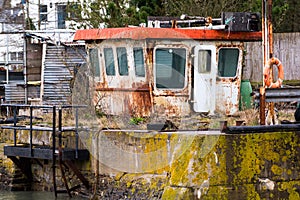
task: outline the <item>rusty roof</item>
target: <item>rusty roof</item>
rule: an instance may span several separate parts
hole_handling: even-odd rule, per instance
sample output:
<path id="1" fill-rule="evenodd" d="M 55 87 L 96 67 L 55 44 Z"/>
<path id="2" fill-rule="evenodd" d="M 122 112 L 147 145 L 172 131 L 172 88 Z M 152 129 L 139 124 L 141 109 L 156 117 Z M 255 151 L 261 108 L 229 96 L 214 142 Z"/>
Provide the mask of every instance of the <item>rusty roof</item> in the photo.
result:
<path id="1" fill-rule="evenodd" d="M 127 27 L 123 28 L 115 28 L 93 29 L 77 30 L 74 39 L 75 41 L 80 40 L 90 41 L 93 40 L 118 39 L 131 39 L 135 40 L 148 39 L 183 39 L 206 40 L 229 40 L 252 41 L 258 41 L 262 39 L 262 35 L 261 32 L 231 32 L 227 30 L 210 30 L 192 29 L 170 28 L 158 28 L 136 27 Z"/>

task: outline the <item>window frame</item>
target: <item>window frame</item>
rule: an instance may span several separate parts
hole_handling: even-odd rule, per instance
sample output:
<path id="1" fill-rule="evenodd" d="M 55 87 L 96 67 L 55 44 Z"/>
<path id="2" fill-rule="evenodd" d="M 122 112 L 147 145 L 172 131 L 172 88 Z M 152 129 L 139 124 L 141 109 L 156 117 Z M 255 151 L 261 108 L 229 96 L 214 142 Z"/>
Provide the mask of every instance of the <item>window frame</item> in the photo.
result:
<path id="1" fill-rule="evenodd" d="M 218 59 L 217 62 L 217 76 L 221 78 L 234 78 L 238 76 L 238 72 L 240 63 L 239 64 L 241 53 L 241 49 L 238 47 L 222 47 L 220 48 L 219 48 L 217 52 L 218 52 L 217 59 Z M 225 74 L 224 71 L 221 75 L 220 70 L 220 51 L 224 49 L 235 50 L 237 50 L 238 54 L 237 55 L 236 65 L 235 72 L 234 76 L 229 76 L 223 74 Z M 223 67 L 223 71 L 226 66 L 226 65 Z"/>
<path id="2" fill-rule="evenodd" d="M 89 61 L 90 65 L 92 68 L 94 77 L 99 79 L 101 76 L 100 58 L 99 53 L 99 49 L 96 47 L 92 47 L 88 49 Z M 96 54 L 95 55 L 94 53 L 95 57 L 92 57 L 91 51 L 94 51 L 92 50 L 96 50 Z M 92 59 L 95 59 L 96 63 L 92 62 Z M 95 63 L 98 66 L 94 66 Z"/>
<path id="3" fill-rule="evenodd" d="M 114 49 L 116 48 L 110 47 L 103 47 L 103 51 L 104 63 L 105 72 L 106 76 L 116 76 L 116 66 L 114 61 L 115 61 Z M 108 66 L 107 63 L 106 49 L 111 49 L 112 61 Z M 111 71 L 112 69 L 112 73 L 108 73 L 108 67 L 112 68 L 109 70 Z"/>
<path id="4" fill-rule="evenodd" d="M 42 22 L 48 22 L 48 5 L 46 4 L 40 4 L 39 7 L 39 21 Z"/>
<path id="5" fill-rule="evenodd" d="M 65 4 L 58 4 L 56 10 L 57 8 L 57 28 L 60 29 L 64 29 L 66 28 L 67 12 L 67 5 Z M 62 19 L 59 18 L 61 17 Z"/>
<path id="6" fill-rule="evenodd" d="M 184 90 L 187 86 L 188 80 L 187 76 L 188 70 L 188 59 L 189 51 L 187 47 L 183 45 L 176 45 L 178 46 L 170 45 L 157 45 L 153 50 L 153 76 L 154 86 L 156 90 L 165 90 L 180 91 Z M 171 50 L 178 49 L 184 49 L 185 51 L 185 56 L 184 69 L 183 74 L 184 72 L 184 79 L 182 85 L 182 87 L 161 87 L 157 87 L 157 79 L 156 74 L 157 66 L 157 62 L 156 51 L 159 49 L 173 49 Z M 175 69 L 173 68 L 173 66 L 171 70 Z"/>
<path id="7" fill-rule="evenodd" d="M 196 70 L 198 70 L 198 73 L 205 74 L 210 74 L 212 69 L 212 61 L 211 63 L 212 57 L 211 59 L 212 55 L 212 50 L 210 49 L 200 49 L 197 51 L 198 55 L 198 59 L 203 58 L 202 55 L 200 58 L 199 53 L 200 52 L 204 52 L 209 53 L 203 56 L 206 56 L 205 62 L 206 60 L 205 65 L 205 70 L 201 70 L 204 69 L 204 68 L 201 67 L 200 69 L 200 67 Z M 199 59 L 198 62 L 199 63 L 203 64 L 202 63 L 202 61 L 201 63 Z M 209 65 L 209 69 L 208 67 Z"/>
<path id="8" fill-rule="evenodd" d="M 140 78 L 145 78 L 146 76 L 146 70 L 145 66 L 146 64 L 145 62 L 144 51 L 143 47 L 139 46 L 136 46 L 132 48 L 133 56 L 133 61 L 134 71 L 135 77 Z M 141 59 L 142 67 L 138 62 L 137 64 L 136 59 L 135 52 L 137 51 L 141 52 L 142 56 L 141 54 L 142 61 Z M 139 65 L 139 67 L 136 66 Z M 143 73 L 140 73 L 141 72 Z"/>
<path id="9" fill-rule="evenodd" d="M 120 76 L 129 76 L 129 72 L 128 57 L 128 52 L 126 47 L 124 47 L 120 46 L 115 48 L 117 56 L 118 71 Z M 125 62 L 126 66 L 124 68 L 123 66 L 125 65 L 123 65 Z M 121 56 L 120 54 L 121 52 Z M 124 54 L 125 52 L 125 56 Z"/>

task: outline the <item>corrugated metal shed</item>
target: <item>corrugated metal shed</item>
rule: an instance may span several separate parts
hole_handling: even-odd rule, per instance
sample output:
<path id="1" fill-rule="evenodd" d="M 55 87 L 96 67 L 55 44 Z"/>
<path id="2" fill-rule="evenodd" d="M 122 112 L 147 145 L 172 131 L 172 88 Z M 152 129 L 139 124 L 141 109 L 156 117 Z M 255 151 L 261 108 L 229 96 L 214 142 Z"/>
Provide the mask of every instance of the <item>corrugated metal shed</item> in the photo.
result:
<path id="1" fill-rule="evenodd" d="M 85 51 L 84 46 L 47 46 L 46 56 L 45 60 L 44 77 L 44 88 L 42 102 L 44 104 L 52 105 L 56 105 L 71 104 L 71 97 L 72 81 L 74 77 L 74 69 L 78 67 L 85 62 L 85 55 L 86 55 Z"/>
<path id="2" fill-rule="evenodd" d="M 24 103 L 25 101 L 25 92 L 24 81 L 14 81 L 7 84 L 5 84 L 5 101 L 11 103 Z"/>

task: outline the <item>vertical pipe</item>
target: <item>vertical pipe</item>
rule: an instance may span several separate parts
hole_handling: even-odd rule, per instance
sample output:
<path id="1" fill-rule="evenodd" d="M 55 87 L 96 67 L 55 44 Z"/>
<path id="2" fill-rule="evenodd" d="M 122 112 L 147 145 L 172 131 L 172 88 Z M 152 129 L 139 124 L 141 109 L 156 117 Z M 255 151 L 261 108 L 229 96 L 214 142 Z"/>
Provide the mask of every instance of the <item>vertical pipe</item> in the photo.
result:
<path id="1" fill-rule="evenodd" d="M 23 70 L 24 74 L 24 76 L 25 90 L 24 88 L 25 92 L 24 90 L 25 96 L 25 104 L 29 103 L 28 102 L 28 96 L 27 81 L 27 44 L 26 33 L 24 30 L 24 41 L 23 54 L 23 58 L 24 72 Z"/>
<path id="2" fill-rule="evenodd" d="M 41 78 L 40 93 L 40 101 L 42 105 L 44 93 L 44 81 L 45 65 L 46 56 L 47 48 L 47 43 L 43 43 L 42 48 L 42 59 L 41 74 Z"/>
<path id="3" fill-rule="evenodd" d="M 38 17 L 38 30 L 42 30 L 40 29 L 41 27 L 41 18 L 40 14 L 41 8 L 40 0 L 38 0 L 38 14 L 39 12 Z"/>
<path id="4" fill-rule="evenodd" d="M 76 107 L 75 110 L 75 130 L 76 144 L 75 154 L 75 158 L 78 159 L 78 107 Z"/>
<path id="5" fill-rule="evenodd" d="M 23 14 L 24 19 L 23 20 L 23 39 L 24 37 L 23 44 L 23 61 L 24 71 L 23 69 L 24 77 L 24 82 L 25 86 L 24 90 L 25 102 L 23 103 L 27 104 L 28 96 L 27 91 L 28 93 L 27 84 L 27 47 L 26 30 L 26 25 L 27 25 L 26 21 L 25 12 L 25 8 L 24 4 L 22 4 Z M 29 7 L 28 0 L 25 0 L 26 9 L 27 13 L 26 12 L 27 16 L 29 26 L 28 26 L 30 30 L 29 17 Z"/>
<path id="6" fill-rule="evenodd" d="M 6 84 L 9 84 L 9 65 L 8 67 L 9 63 L 9 36 L 8 38 L 9 34 L 6 34 L 6 60 L 5 64 L 6 68 Z"/>
<path id="7" fill-rule="evenodd" d="M 268 30 L 269 46 L 269 58 L 272 58 L 273 56 L 273 38 L 272 23 L 272 0 L 268 0 Z"/>
<path id="8" fill-rule="evenodd" d="M 30 152 L 31 158 L 33 156 L 33 152 L 32 141 L 32 127 L 33 119 L 32 121 L 33 113 L 33 108 L 34 107 L 30 106 Z"/>
<path id="9" fill-rule="evenodd" d="M 265 121 L 265 87 L 261 87 L 260 90 L 259 96 L 260 100 L 260 125 L 264 125 L 266 124 Z"/>
<path id="10" fill-rule="evenodd" d="M 14 106 L 13 109 L 13 113 L 14 123 L 14 127 L 16 127 L 17 119 L 16 112 L 16 108 L 18 107 Z M 16 146 L 16 129 L 14 129 L 14 146 Z"/>
<path id="11" fill-rule="evenodd" d="M 52 135 L 52 154 L 53 158 L 52 156 L 53 162 L 52 161 L 53 183 L 53 187 L 55 195 L 56 198 L 57 196 L 56 179 L 56 157 L 55 153 L 56 149 L 56 144 L 55 146 L 56 140 L 55 136 L 56 134 L 56 106 L 53 106 L 53 111 L 52 109 L 53 115 L 53 119 L 52 119 L 53 124 Z"/>
<path id="12" fill-rule="evenodd" d="M 263 63 L 263 71 L 266 66 L 267 62 L 267 36 L 266 38 L 267 32 L 266 23 L 267 19 L 266 14 L 266 0 L 262 0 L 262 45 Z M 263 78 L 262 77 L 263 82 L 263 86 L 260 90 L 259 98 L 260 102 L 260 125 L 265 125 L 265 89 L 264 74 L 262 74 Z"/>
<path id="13" fill-rule="evenodd" d="M 62 108 L 60 107 L 58 111 L 59 116 L 58 117 L 58 130 L 59 132 L 58 131 L 59 135 L 59 148 L 63 147 L 62 146 Z"/>
<path id="14" fill-rule="evenodd" d="M 269 58 L 272 58 L 273 56 L 273 39 L 272 22 L 272 0 L 268 0 L 268 11 L 267 9 L 268 15 L 268 38 L 269 54 Z M 270 102 L 268 106 L 268 110 L 269 110 L 272 122 L 272 124 L 276 124 L 275 120 L 274 103 L 275 102 Z M 270 66 L 270 81 L 273 82 L 274 78 L 274 73 L 273 68 L 274 67 Z"/>

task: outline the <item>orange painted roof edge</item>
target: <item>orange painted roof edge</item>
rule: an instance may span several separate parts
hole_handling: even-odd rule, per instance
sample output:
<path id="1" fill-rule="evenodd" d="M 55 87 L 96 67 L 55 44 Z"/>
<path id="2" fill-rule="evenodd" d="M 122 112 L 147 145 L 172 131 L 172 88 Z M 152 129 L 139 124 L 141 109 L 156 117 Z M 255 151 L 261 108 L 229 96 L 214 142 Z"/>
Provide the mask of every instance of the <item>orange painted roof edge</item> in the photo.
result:
<path id="1" fill-rule="evenodd" d="M 74 41 L 82 40 L 89 41 L 94 40 L 117 39 L 131 39 L 135 40 L 148 39 L 183 39 L 206 40 L 230 40 L 253 41 L 258 41 L 262 40 L 262 32 L 231 32 L 227 30 L 209 30 L 191 29 L 169 28 L 156 28 L 134 27 L 126 27 L 124 28 L 115 28 L 93 29 L 77 30 L 74 37 Z"/>

